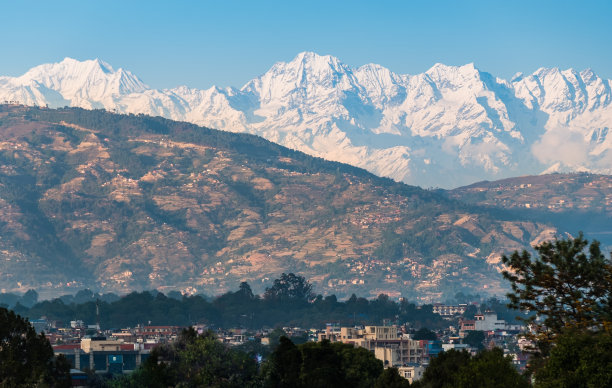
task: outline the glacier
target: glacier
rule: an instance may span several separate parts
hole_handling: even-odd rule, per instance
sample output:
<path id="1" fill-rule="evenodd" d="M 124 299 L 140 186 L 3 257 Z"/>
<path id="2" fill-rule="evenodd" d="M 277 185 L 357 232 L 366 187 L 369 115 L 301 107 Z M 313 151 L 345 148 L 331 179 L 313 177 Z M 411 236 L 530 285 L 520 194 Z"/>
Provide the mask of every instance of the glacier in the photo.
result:
<path id="1" fill-rule="evenodd" d="M 250 133 L 311 155 L 362 167 L 375 174 L 423 187 L 453 188 L 478 181 L 500 179 L 512 176 L 557 172 L 583 171 L 612 174 L 612 139 L 608 131 L 612 125 L 611 80 L 602 79 L 589 69 L 579 72 L 573 69 L 542 68 L 529 75 L 518 73 L 509 82 L 480 70 L 473 64 L 458 66 L 435 65 L 422 74 L 412 75 L 397 74 L 380 65 L 370 64 L 352 69 L 334 56 L 303 52 L 289 62 L 277 62 L 264 74 L 248 82 L 241 88 L 214 86 L 204 91 L 184 86 L 161 90 L 151 88 L 128 70 L 117 69 L 99 59 L 82 61 L 67 58 L 58 63 L 36 66 L 20 77 L 0 77 L 0 101 L 17 101 L 22 104 L 55 107 L 69 106 L 159 116 L 228 131 Z"/>

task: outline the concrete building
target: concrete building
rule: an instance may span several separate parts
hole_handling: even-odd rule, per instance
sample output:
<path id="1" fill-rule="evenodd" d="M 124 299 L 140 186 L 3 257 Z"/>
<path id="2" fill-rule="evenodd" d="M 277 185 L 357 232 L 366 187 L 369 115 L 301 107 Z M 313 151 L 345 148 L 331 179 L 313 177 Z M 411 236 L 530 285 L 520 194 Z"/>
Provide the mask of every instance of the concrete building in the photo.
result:
<path id="1" fill-rule="evenodd" d="M 115 352 L 123 350 L 134 350 L 134 344 L 127 344 L 120 340 L 108 340 L 104 337 L 93 337 L 89 338 L 83 338 L 81 341 L 81 350 L 86 353 L 89 353 L 93 351 L 115 351 Z"/>
<path id="2" fill-rule="evenodd" d="M 366 326 L 362 328 L 356 327 L 344 327 L 328 326 L 325 333 L 320 333 L 318 337 L 319 341 L 325 339 L 335 342 L 341 342 L 365 348 L 373 352 L 377 358 L 381 360 L 387 366 L 398 366 L 423 363 L 422 357 L 423 351 L 419 342 L 402 335 L 396 326 Z"/>
<path id="3" fill-rule="evenodd" d="M 413 382 L 421 379 L 425 370 L 425 367 L 418 365 L 411 366 L 404 366 L 398 367 L 398 373 L 412 384 Z"/>
<path id="4" fill-rule="evenodd" d="M 479 314 L 475 315 L 475 330 L 480 331 L 487 331 L 504 330 L 506 327 L 506 322 L 503 320 L 499 320 L 496 313 L 491 311 L 487 311 L 483 314 Z"/>

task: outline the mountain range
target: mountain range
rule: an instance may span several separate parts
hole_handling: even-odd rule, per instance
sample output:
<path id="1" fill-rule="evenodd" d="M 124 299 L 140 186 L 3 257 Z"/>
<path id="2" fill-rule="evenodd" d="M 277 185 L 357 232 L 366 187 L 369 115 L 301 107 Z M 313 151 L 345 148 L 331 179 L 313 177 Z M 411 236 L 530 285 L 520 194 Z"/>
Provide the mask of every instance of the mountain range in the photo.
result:
<path id="1" fill-rule="evenodd" d="M 584 171 L 602 174 L 612 174 L 612 137 L 608 135 L 612 122 L 612 81 L 598 76 L 591 70 L 577 71 L 572 69 L 540 68 L 532 74 L 518 74 L 508 81 L 480 70 L 472 64 L 457 67 L 437 64 L 422 74 L 412 75 L 397 74 L 382 66 L 371 63 L 354 69 L 332 56 L 303 51 L 289 62 L 277 62 L 264 74 L 248 82 L 240 89 L 231 87 L 200 90 L 184 86 L 161 90 L 152 89 L 128 70 L 115 69 L 101 60 L 78 61 L 68 58 L 59 63 L 36 66 L 20 77 L 0 77 L 0 101 L 17 101 L 23 104 L 56 107 L 69 106 L 159 116 L 228 131 L 255 134 L 277 143 L 312 155 L 361 167 L 378 175 L 421 186 L 450 188 L 466 185 L 476 181 L 506 178 L 511 176 L 570 171 Z"/>

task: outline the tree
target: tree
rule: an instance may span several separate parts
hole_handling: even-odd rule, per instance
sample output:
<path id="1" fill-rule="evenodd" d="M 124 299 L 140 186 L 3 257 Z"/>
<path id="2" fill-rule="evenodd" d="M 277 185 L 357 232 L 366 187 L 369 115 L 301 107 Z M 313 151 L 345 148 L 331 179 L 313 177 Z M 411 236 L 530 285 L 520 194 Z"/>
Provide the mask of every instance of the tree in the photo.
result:
<path id="1" fill-rule="evenodd" d="M 516 250 L 510 257 L 503 256 L 502 261 L 509 269 L 502 274 L 511 282 L 512 292 L 508 294 L 510 301 L 509 306 L 516 309 L 536 313 L 528 318 L 522 318 L 536 331 L 532 338 L 538 343 L 540 350 L 546 352 L 555 337 L 567 328 L 612 329 L 612 263 L 601 252 L 599 242 L 594 241 L 589 245 L 581 232 L 575 239 L 571 238 L 542 243 L 534 248 L 539 255 L 534 259 L 526 250 L 519 254 Z"/>
<path id="2" fill-rule="evenodd" d="M 383 371 L 383 366 L 381 361 L 375 358 L 374 354 L 364 348 L 356 348 L 352 345 L 340 343 L 331 343 L 326 340 L 316 343 L 310 342 L 295 346 L 287 337 L 281 337 L 280 343 L 264 366 L 264 386 L 271 387 L 349 387 L 364 388 L 374 386 Z"/>
<path id="3" fill-rule="evenodd" d="M 463 340 L 464 343 L 468 344 L 472 347 L 474 348 L 481 349 L 484 347 L 483 342 L 485 338 L 485 335 L 483 331 L 477 331 L 473 330 L 475 331 L 469 331 L 468 333 Z"/>
<path id="4" fill-rule="evenodd" d="M 461 351 L 452 350 L 440 353 L 436 357 L 432 358 L 430 363 L 424 372 L 422 379 L 412 384 L 417 387 L 438 388 L 454 387 L 456 384 L 456 374 L 458 370 L 469 362 L 470 358 L 470 354 L 466 351 Z"/>
<path id="5" fill-rule="evenodd" d="M 19 303 L 27 307 L 32 307 L 38 300 L 38 294 L 35 290 L 31 289 L 30 289 L 20 298 Z"/>
<path id="6" fill-rule="evenodd" d="M 409 388 L 411 385 L 408 380 L 399 375 L 398 369 L 394 367 L 389 367 L 391 368 L 386 368 L 376 381 L 374 388 Z"/>
<path id="7" fill-rule="evenodd" d="M 263 297 L 267 300 L 285 302 L 294 302 L 299 301 L 306 302 L 313 298 L 312 285 L 302 276 L 296 275 L 292 273 L 287 274 L 283 273 L 279 279 L 275 279 L 272 287 L 266 289 Z"/>
<path id="8" fill-rule="evenodd" d="M 478 311 L 477 307 L 473 304 L 469 304 L 466 309 L 464 313 L 462 314 L 463 318 L 470 320 L 473 320 L 478 312 Z"/>
<path id="9" fill-rule="evenodd" d="M 566 388 L 573 387 L 577 388 L 588 387 L 612 387 L 612 336 L 604 331 L 595 332 L 570 330 L 558 336 L 556 344 L 551 350 L 550 355 L 542 367 L 535 372 L 536 388 L 550 388 L 555 387 Z"/>
<path id="10" fill-rule="evenodd" d="M 265 385 L 268 387 L 287 388 L 291 388 L 300 386 L 300 373 L 302 361 L 302 356 L 300 351 L 296 345 L 286 337 L 282 336 L 278 345 L 270 357 L 264 372 L 265 378 Z"/>
<path id="11" fill-rule="evenodd" d="M 257 363 L 245 353 L 231 349 L 217 340 L 212 332 L 208 332 L 198 335 L 193 328 L 184 329 L 175 343 L 156 347 L 142 367 L 131 376 L 119 379 L 115 386 L 126 387 L 135 387 L 139 386 L 162 387 L 172 386 L 189 387 L 249 387 L 257 380 Z"/>
<path id="12" fill-rule="evenodd" d="M 416 340 L 437 340 L 437 335 L 432 331 L 426 328 L 421 328 L 413 335 L 413 339 Z"/>
<path id="13" fill-rule="evenodd" d="M 492 348 L 494 349 L 481 351 L 465 365 L 459 369 L 456 375 L 456 382 L 455 386 L 459 388 L 492 388 L 496 387 L 513 388 L 527 388 L 530 384 L 524 376 L 521 376 L 512 363 L 512 357 L 503 355 L 503 350 L 499 348 Z"/>
<path id="14" fill-rule="evenodd" d="M 505 357 L 502 350 L 498 348 L 490 350 L 483 350 L 473 357 L 467 352 L 452 350 L 441 353 L 433 359 L 425 371 L 422 379 L 413 383 L 413 387 L 428 388 L 493 388 L 500 387 L 517 388 L 530 387 L 525 377 L 521 376 L 513 365 L 511 357 Z"/>
<path id="15" fill-rule="evenodd" d="M 37 335 L 34 329 L 27 320 L 11 311 L 0 307 L 0 386 L 28 386 L 41 385 L 61 387 L 70 387 L 70 366 L 67 360 L 62 356 L 55 358 L 50 344 L 43 334 Z"/>

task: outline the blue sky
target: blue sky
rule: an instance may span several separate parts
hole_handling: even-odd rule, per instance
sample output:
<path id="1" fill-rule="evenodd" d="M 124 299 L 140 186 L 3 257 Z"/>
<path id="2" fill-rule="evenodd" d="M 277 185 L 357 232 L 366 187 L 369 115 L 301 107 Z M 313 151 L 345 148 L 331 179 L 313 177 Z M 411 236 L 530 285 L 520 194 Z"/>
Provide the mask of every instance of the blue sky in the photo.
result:
<path id="1" fill-rule="evenodd" d="M 263 73 L 278 61 L 288 61 L 301 51 L 314 51 L 321 54 L 331 54 L 353 67 L 376 62 L 395 72 L 413 74 L 423 72 L 437 62 L 455 66 L 473 62 L 482 70 L 507 78 L 519 71 L 529 73 L 541 66 L 583 69 L 589 67 L 604 78 L 612 78 L 612 1 L 383 1 L 251 1 L 32 1 L 22 0 L 2 3 L 0 51 L 0 74 L 15 76 L 38 64 L 58 61 L 67 56 L 79 59 L 101 58 L 114 66 L 131 70 L 152 87 L 163 88 L 181 85 L 204 88 L 214 85 L 239 87 L 249 80 Z"/>

